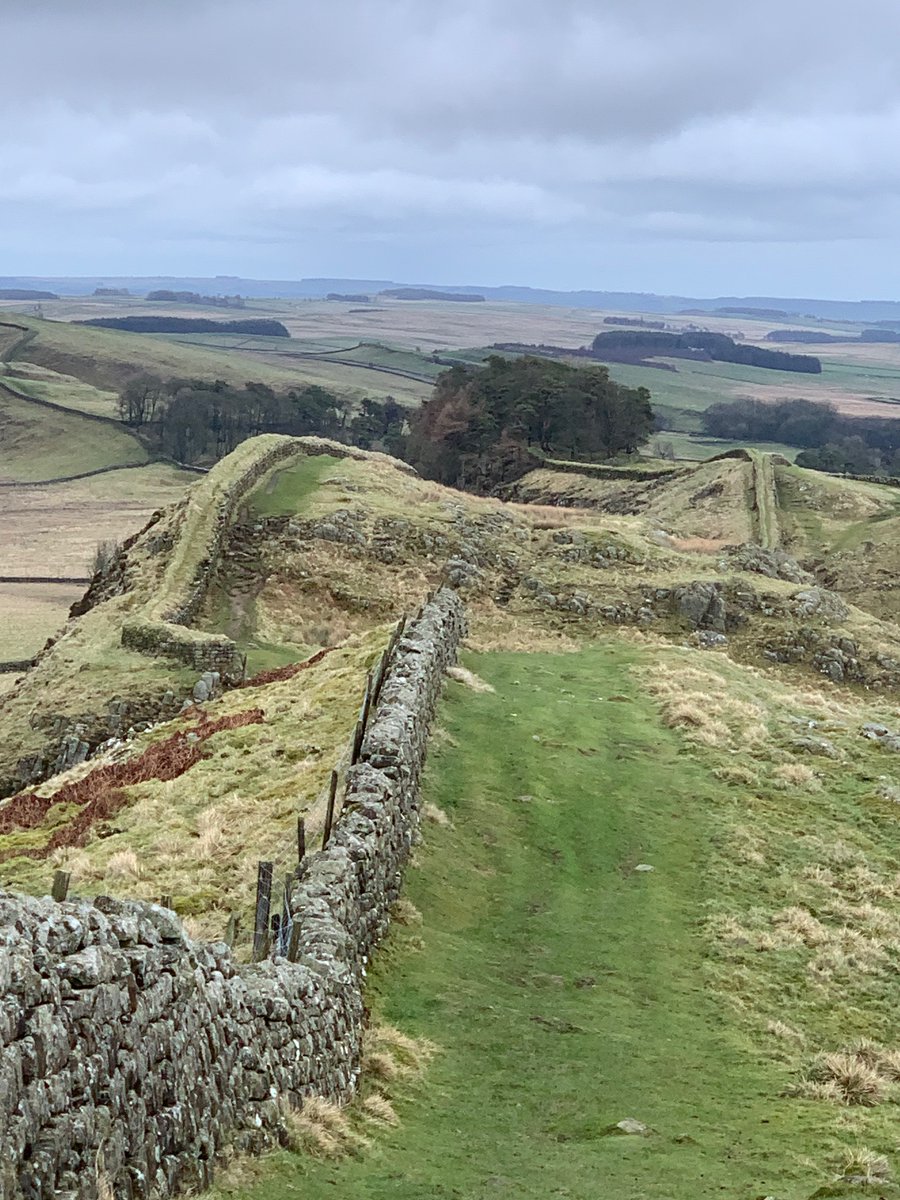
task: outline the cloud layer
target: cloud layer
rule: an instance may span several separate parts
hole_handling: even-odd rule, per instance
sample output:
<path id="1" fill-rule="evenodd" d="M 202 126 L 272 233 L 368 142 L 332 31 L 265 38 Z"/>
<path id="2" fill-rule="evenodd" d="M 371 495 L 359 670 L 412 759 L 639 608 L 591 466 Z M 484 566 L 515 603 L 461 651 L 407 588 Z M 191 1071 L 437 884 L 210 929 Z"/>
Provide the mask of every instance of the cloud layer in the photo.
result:
<path id="1" fill-rule="evenodd" d="M 887 294 L 900 209 L 900 76 L 896 64 L 900 9 L 892 0 L 861 0 L 855 10 L 802 0 L 738 7 L 708 0 L 517 0 L 461 0 L 453 6 L 431 0 L 305 0 L 208 0 L 125 6 L 118 0 L 5 0 L 3 25 L 5 93 L 0 188 L 0 273 L 236 273 L 268 276 L 335 275 L 701 292 L 732 291 Z"/>

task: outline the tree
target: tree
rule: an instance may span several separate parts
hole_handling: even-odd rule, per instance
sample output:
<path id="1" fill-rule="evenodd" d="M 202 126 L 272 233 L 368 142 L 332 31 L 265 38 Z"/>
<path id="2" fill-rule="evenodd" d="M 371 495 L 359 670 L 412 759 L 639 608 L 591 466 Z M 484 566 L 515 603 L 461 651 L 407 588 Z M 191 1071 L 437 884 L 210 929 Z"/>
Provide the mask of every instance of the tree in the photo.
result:
<path id="1" fill-rule="evenodd" d="M 120 417 L 125 423 L 137 427 L 153 421 L 157 407 L 163 395 L 164 387 L 162 380 L 158 376 L 148 373 L 144 373 L 133 378 L 125 385 L 118 399 L 118 409 Z"/>
<path id="2" fill-rule="evenodd" d="M 647 389 L 631 389 L 613 382 L 605 366 L 572 366 L 562 361 L 527 355 L 513 360 L 494 355 L 481 367 L 455 365 L 438 377 L 432 396 L 411 419 L 406 456 L 425 475 L 450 485 L 478 479 L 478 487 L 490 486 L 524 467 L 528 453 L 587 459 L 634 452 L 652 433 L 654 418 Z"/>

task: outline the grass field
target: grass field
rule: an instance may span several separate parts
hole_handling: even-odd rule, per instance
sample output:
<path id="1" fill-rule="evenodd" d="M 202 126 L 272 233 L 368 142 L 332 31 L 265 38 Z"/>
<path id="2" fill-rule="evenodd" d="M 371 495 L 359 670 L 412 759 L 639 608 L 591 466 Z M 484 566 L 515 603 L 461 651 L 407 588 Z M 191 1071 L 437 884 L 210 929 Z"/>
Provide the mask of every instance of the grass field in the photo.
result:
<path id="1" fill-rule="evenodd" d="M 80 412 L 117 418 L 117 392 L 104 391 L 69 375 L 64 375 L 36 365 L 22 361 L 12 364 L 0 363 L 0 379 L 12 390 Z"/>
<path id="2" fill-rule="evenodd" d="M 35 482 L 82 473 L 112 466 L 123 466 L 147 462 L 147 450 L 127 429 L 108 423 L 93 421 L 75 412 L 69 413 L 54 411 L 16 396 L 0 384 L 0 482 Z"/>
<path id="3" fill-rule="evenodd" d="M 165 465 L 155 464 L 61 484 L 38 487 L 7 487 L 0 489 L 3 519 L 0 523 L 0 576 L 90 576 L 95 548 L 100 541 L 120 541 L 140 529 L 155 509 L 174 502 L 197 476 Z M 82 595 L 86 585 L 0 585 L 0 660 L 28 658 L 64 623 L 71 604 Z"/>
<path id="4" fill-rule="evenodd" d="M 30 658 L 42 648 L 47 639 L 57 632 L 64 620 L 69 607 L 82 596 L 86 585 L 36 584 L 19 584 L 13 585 L 0 583 L 0 661 L 12 661 Z"/>
<path id="5" fill-rule="evenodd" d="M 676 459 L 687 461 L 702 461 L 718 454 L 748 447 L 746 442 L 707 437 L 700 435 L 671 430 L 661 430 L 651 441 L 648 452 L 652 453 L 656 444 L 671 443 Z M 793 462 L 800 450 L 786 444 L 760 441 L 753 444 L 753 448 L 762 452 L 780 454 Z"/>
<path id="6" fill-rule="evenodd" d="M 783 399 L 804 399 L 829 403 L 851 416 L 900 417 L 900 368 L 824 362 L 822 375 L 809 375 L 729 364 L 669 359 L 676 371 L 618 363 L 608 363 L 612 378 L 630 387 L 644 386 L 650 389 L 655 406 L 661 406 L 673 428 L 689 429 L 694 427 L 691 416 L 714 404 L 748 396 L 768 401 Z"/>
<path id="7" fill-rule="evenodd" d="M 141 527 L 155 509 L 174 502 L 198 476 L 163 464 L 151 464 L 143 467 L 116 471 L 86 479 L 37 487 L 11 487 L 0 490 L 3 518 L 0 524 L 0 575 L 89 575 L 94 549 L 100 540 L 121 540 Z"/>
<path id="8" fill-rule="evenodd" d="M 856 1108 L 789 1096 L 804 1038 L 812 1048 L 842 1034 L 804 961 L 807 952 L 756 954 L 761 986 L 723 1001 L 717 971 L 736 972 L 752 950 L 727 951 L 710 938 L 710 916 L 732 906 L 772 905 L 779 888 L 777 855 L 759 892 L 760 861 L 734 842 L 739 799 L 661 721 L 632 671 L 653 657 L 612 642 L 565 656 L 509 654 L 469 656 L 465 662 L 497 690 L 479 694 L 451 683 L 425 785 L 425 800 L 446 816 L 430 824 L 406 893 L 422 920 L 396 929 L 370 977 L 369 1000 L 381 1020 L 440 1047 L 424 1082 L 406 1091 L 399 1128 L 378 1133 L 370 1150 L 332 1163 L 282 1153 L 261 1167 L 243 1165 L 213 1193 L 256 1200 L 347 1195 L 359 1200 L 565 1196 L 583 1200 L 696 1200 L 713 1196 L 801 1198 L 858 1194 L 838 1181 L 850 1153 L 891 1154 L 896 1141 L 892 1106 Z M 847 799 L 818 795 L 807 803 L 782 793 L 779 808 L 821 811 L 822 837 L 865 837 L 871 816 Z M 744 820 L 743 837 L 773 835 L 789 814 L 768 816 L 761 800 Z M 886 977 L 870 981 L 874 1028 L 887 1017 Z M 854 989 L 860 1007 L 843 1036 L 866 1026 L 864 993 Z M 769 1014 L 793 1030 L 794 1043 L 766 1031 Z M 646 1135 L 622 1135 L 614 1126 L 629 1117 L 645 1125 Z M 898 1190 L 885 1182 L 875 1194 L 894 1197 Z"/>

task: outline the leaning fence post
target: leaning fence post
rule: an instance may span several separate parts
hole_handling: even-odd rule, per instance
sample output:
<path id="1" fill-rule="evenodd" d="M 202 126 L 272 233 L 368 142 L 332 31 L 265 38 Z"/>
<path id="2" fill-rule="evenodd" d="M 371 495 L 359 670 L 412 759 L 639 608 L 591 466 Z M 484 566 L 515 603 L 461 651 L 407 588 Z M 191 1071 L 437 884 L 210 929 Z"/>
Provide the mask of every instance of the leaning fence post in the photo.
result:
<path id="1" fill-rule="evenodd" d="M 269 932 L 269 916 L 271 904 L 271 894 L 273 870 L 273 863 L 269 861 L 258 861 L 258 871 L 256 905 L 254 926 L 253 961 L 257 962 L 262 960 L 265 956 Z"/>
<path id="2" fill-rule="evenodd" d="M 357 763 L 365 731 L 365 727 L 363 722 L 360 718 L 357 722 L 355 729 L 351 755 L 350 765 L 354 765 Z"/>
<path id="3" fill-rule="evenodd" d="M 322 849 L 326 849 L 331 834 L 334 817 L 335 800 L 338 783 L 338 772 L 334 769 L 331 774 L 325 824 L 323 832 Z"/>
<path id="4" fill-rule="evenodd" d="M 54 875 L 51 893 L 52 898 L 57 902 L 61 902 L 65 900 L 67 896 L 70 883 L 70 873 L 61 870 L 57 870 Z"/>

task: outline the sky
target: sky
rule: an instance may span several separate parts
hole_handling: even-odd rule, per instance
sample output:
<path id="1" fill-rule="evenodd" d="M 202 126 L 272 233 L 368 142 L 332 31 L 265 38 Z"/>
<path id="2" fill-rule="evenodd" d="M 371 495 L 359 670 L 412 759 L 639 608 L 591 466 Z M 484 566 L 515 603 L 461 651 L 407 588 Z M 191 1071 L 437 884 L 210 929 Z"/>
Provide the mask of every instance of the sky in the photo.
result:
<path id="1" fill-rule="evenodd" d="M 0 123 L 0 275 L 238 275 L 258 278 L 347 277 L 419 282 L 647 291 L 686 295 L 774 295 L 900 299 L 900 5 L 894 0 L 759 0 L 748 6 L 713 0 L 200 0 L 129 4 L 115 0 L 2 0 L 3 114 Z"/>

